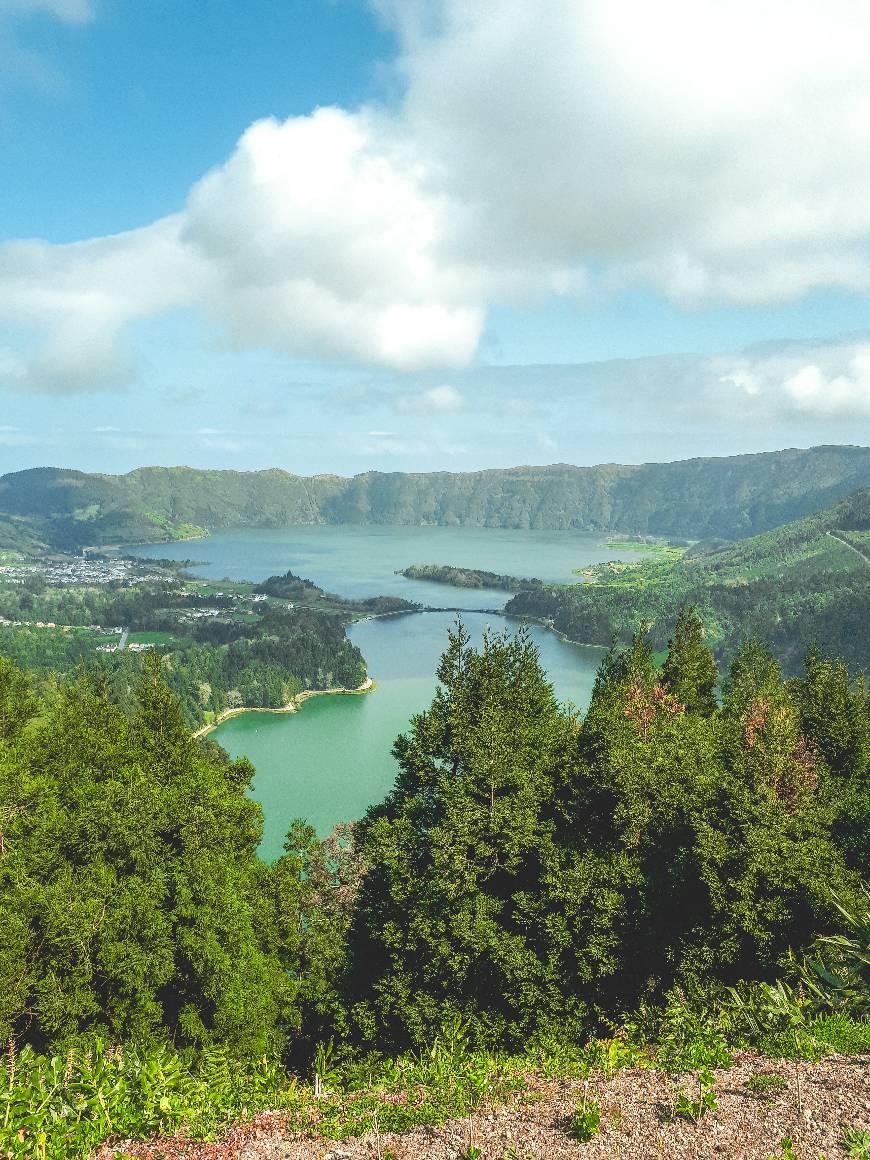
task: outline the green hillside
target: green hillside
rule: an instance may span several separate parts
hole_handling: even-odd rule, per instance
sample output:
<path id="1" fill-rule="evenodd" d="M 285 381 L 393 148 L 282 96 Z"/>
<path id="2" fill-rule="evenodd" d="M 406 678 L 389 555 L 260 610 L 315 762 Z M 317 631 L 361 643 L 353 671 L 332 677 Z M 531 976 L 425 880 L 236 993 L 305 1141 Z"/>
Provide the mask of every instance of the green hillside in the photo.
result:
<path id="1" fill-rule="evenodd" d="M 759 533 L 812 512 L 870 484 L 870 447 L 831 446 L 720 458 L 706 458 L 664 464 L 525 467 L 466 473 L 366 473 L 349 479 L 336 476 L 301 477 L 278 469 L 244 472 L 145 467 L 119 477 L 54 468 L 40 468 L 0 476 L 0 518 L 17 517 L 30 534 L 59 548 L 125 542 L 173 540 L 231 526 L 267 527 L 319 523 L 434 525 L 577 530 L 586 533 L 622 532 L 700 538 L 719 536 L 732 539 Z"/>
<path id="2" fill-rule="evenodd" d="M 741 639 L 755 634 L 769 641 L 786 668 L 794 669 L 808 648 L 814 643 L 843 657 L 853 669 L 870 669 L 870 543 L 870 490 L 864 489 L 814 514 L 704 555 L 701 545 L 677 558 L 652 559 L 636 565 L 600 566 L 593 571 L 591 583 L 520 593 L 509 602 L 507 611 L 544 618 L 573 640 L 607 645 L 614 634 L 622 638 L 648 625 L 654 645 L 664 647 L 676 610 L 684 603 L 696 604 L 719 654 L 731 654 Z"/>

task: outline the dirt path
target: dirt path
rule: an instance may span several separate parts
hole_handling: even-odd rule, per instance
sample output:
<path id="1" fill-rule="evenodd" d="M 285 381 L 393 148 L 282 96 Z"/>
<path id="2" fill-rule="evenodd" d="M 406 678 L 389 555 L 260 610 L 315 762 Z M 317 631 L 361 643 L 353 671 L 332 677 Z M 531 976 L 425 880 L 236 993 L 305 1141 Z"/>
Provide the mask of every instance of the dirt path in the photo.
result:
<path id="1" fill-rule="evenodd" d="M 832 531 L 826 533 L 832 538 L 855 553 L 870 567 L 870 556 L 867 555 L 860 549 Z"/>
<path id="2" fill-rule="evenodd" d="M 847 1154 L 841 1143 L 844 1129 L 870 1130 L 870 1056 L 831 1056 L 817 1064 L 765 1059 L 752 1053 L 740 1053 L 731 1068 L 716 1072 L 717 1108 L 697 1123 L 674 1117 L 673 1108 L 680 1083 L 659 1072 L 636 1069 L 621 1071 L 608 1081 L 601 1077 L 591 1080 L 586 1097 L 597 1100 L 601 1110 L 601 1130 L 589 1143 L 579 1144 L 570 1137 L 569 1121 L 584 1093 L 582 1082 L 532 1081 L 532 1098 L 506 1106 L 484 1108 L 467 1118 L 395 1135 L 372 1133 L 339 1142 L 286 1132 L 281 1115 L 264 1116 L 232 1130 L 215 1144 L 180 1145 L 168 1141 L 147 1145 L 126 1145 L 123 1154 L 146 1160 L 185 1158 L 189 1160 L 381 1160 L 456 1160 L 476 1147 L 480 1160 L 775 1160 L 782 1156 L 782 1140 L 789 1137 L 800 1160 L 842 1160 Z M 781 1089 L 766 1097 L 746 1088 L 747 1081 L 757 1075 L 781 1076 Z M 692 1077 L 684 1077 L 686 1088 L 692 1089 Z"/>

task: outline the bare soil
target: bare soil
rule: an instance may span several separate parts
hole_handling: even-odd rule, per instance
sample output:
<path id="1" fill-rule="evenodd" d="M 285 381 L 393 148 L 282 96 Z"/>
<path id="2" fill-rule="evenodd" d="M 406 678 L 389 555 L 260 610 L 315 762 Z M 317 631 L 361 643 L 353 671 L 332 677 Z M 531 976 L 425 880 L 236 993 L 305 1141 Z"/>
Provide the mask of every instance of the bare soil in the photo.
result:
<path id="1" fill-rule="evenodd" d="M 281 1114 L 266 1115 L 233 1128 L 216 1144 L 197 1144 L 175 1140 L 116 1146 L 102 1156 L 117 1155 L 118 1151 L 141 1160 L 327 1160 L 385 1160 L 391 1154 L 398 1160 L 455 1160 L 470 1148 L 479 1148 L 482 1160 L 605 1160 L 765 1160 L 782 1157 L 782 1139 L 790 1137 L 799 1160 L 834 1160 L 848 1155 L 841 1142 L 845 1128 L 870 1131 L 870 1056 L 831 1056 L 818 1063 L 771 1060 L 749 1052 L 736 1055 L 733 1067 L 716 1072 L 717 1108 L 695 1122 L 675 1116 L 673 1108 L 680 1086 L 693 1093 L 694 1076 L 673 1078 L 651 1070 L 627 1069 L 608 1079 L 600 1075 L 588 1083 L 531 1079 L 530 1090 L 510 1105 L 485 1107 L 469 1117 L 396 1135 L 372 1133 L 339 1142 L 289 1132 Z M 579 1144 L 570 1137 L 570 1119 L 585 1094 L 601 1108 L 601 1129 L 591 1142 Z M 786 1086 L 770 1096 L 756 1094 L 745 1086 L 750 1077 L 763 1074 L 781 1076 Z"/>

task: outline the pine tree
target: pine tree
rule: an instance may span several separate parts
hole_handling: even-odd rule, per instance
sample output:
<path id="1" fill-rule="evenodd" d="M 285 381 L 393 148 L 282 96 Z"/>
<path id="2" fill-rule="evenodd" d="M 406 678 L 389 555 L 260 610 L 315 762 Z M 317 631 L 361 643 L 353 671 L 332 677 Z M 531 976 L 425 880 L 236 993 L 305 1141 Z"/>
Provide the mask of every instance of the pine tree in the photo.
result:
<path id="1" fill-rule="evenodd" d="M 414 718 L 409 734 L 398 739 L 394 752 L 401 768 L 395 790 L 360 826 L 361 854 L 366 867 L 352 937 L 354 1016 L 365 1037 L 396 1045 L 429 1040 L 452 1014 L 468 1018 L 478 1038 L 518 1043 L 549 1020 L 576 1020 L 584 1005 L 565 977 L 564 957 L 570 957 L 571 936 L 548 896 L 547 877 L 560 871 L 553 841 L 554 784 L 563 780 L 577 741 L 574 721 L 556 702 L 528 633 L 523 629 L 513 638 L 486 636 L 480 653 L 473 650 L 462 625 L 452 632 L 438 671 L 440 684 L 430 709 Z M 584 919 L 593 922 L 591 905 Z"/>
<path id="2" fill-rule="evenodd" d="M 822 656 L 816 648 L 811 648 L 805 660 L 805 675 L 792 683 L 791 689 L 800 715 L 801 728 L 809 744 L 823 761 L 836 782 L 837 814 L 834 831 L 852 866 L 866 875 L 870 872 L 870 794 L 867 790 L 870 767 L 870 702 L 864 677 L 851 681 L 844 664 Z"/>
<path id="3" fill-rule="evenodd" d="M 298 946 L 278 937 L 277 891 L 270 886 L 274 872 L 257 858 L 262 812 L 246 795 L 252 771 L 249 762 L 232 763 L 214 746 L 198 746 L 186 732 L 178 705 L 165 686 L 156 660 L 150 661 L 138 689 L 139 710 L 131 720 L 112 704 L 100 676 L 83 676 L 60 689 L 21 737 L 0 745 L 0 817 L 7 819 L 4 840 L 13 857 L 0 860 L 0 911 L 16 916 L 7 929 L 18 960 L 17 973 L 9 970 L 6 951 L 0 957 L 0 983 L 6 982 L 0 1001 L 0 1030 L 44 1043 L 95 1030 L 116 1041 L 162 1034 L 192 1044 L 222 1043 L 245 1055 L 280 1048 L 293 1021 Z"/>
<path id="4" fill-rule="evenodd" d="M 7 658 L 0 656 L 0 739 L 11 739 L 36 712 L 37 704 L 29 678 L 23 673 Z"/>
<path id="5" fill-rule="evenodd" d="M 716 691 L 718 680 L 718 672 L 713 653 L 704 642 L 704 626 L 694 607 L 689 605 L 679 612 L 673 636 L 669 641 L 668 654 L 661 671 L 661 683 L 685 708 L 687 712 L 709 717 L 714 714 L 718 706 Z"/>

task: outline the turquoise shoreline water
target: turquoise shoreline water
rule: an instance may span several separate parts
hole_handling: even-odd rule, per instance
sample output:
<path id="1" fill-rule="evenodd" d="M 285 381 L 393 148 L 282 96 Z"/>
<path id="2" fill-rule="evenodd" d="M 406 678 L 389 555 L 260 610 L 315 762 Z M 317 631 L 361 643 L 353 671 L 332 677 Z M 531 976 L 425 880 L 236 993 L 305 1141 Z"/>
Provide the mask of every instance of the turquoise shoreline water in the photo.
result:
<path id="1" fill-rule="evenodd" d="M 257 769 L 252 794 L 264 806 L 265 826 L 261 854 L 269 860 L 279 856 L 287 829 L 294 817 L 303 817 L 325 836 L 336 823 L 355 820 L 390 791 L 397 770 L 390 751 L 397 735 L 406 730 L 411 716 L 428 706 L 436 685 L 434 673 L 456 614 L 441 610 L 360 621 L 348 633 L 363 654 L 377 689 L 366 695 L 311 698 L 293 715 L 245 714 L 227 721 L 211 734 L 233 757 L 247 756 Z M 267 530 L 227 531 L 206 540 L 139 548 L 139 554 L 204 561 L 191 570 L 203 577 L 258 580 L 290 569 L 335 593 L 354 598 L 382 594 L 400 595 L 428 606 L 502 609 L 508 594 L 490 589 L 465 589 L 405 579 L 394 572 L 412 563 L 445 563 L 558 582 L 575 582 L 574 569 L 603 559 L 635 559 L 638 553 L 609 551 L 600 541 L 568 532 L 535 532 L 474 528 L 354 527 L 315 526 Z M 558 698 L 584 708 L 604 650 L 574 645 L 535 625 L 530 629 Z M 476 642 L 485 630 L 513 630 L 517 623 L 498 613 L 462 612 L 463 619 Z"/>

